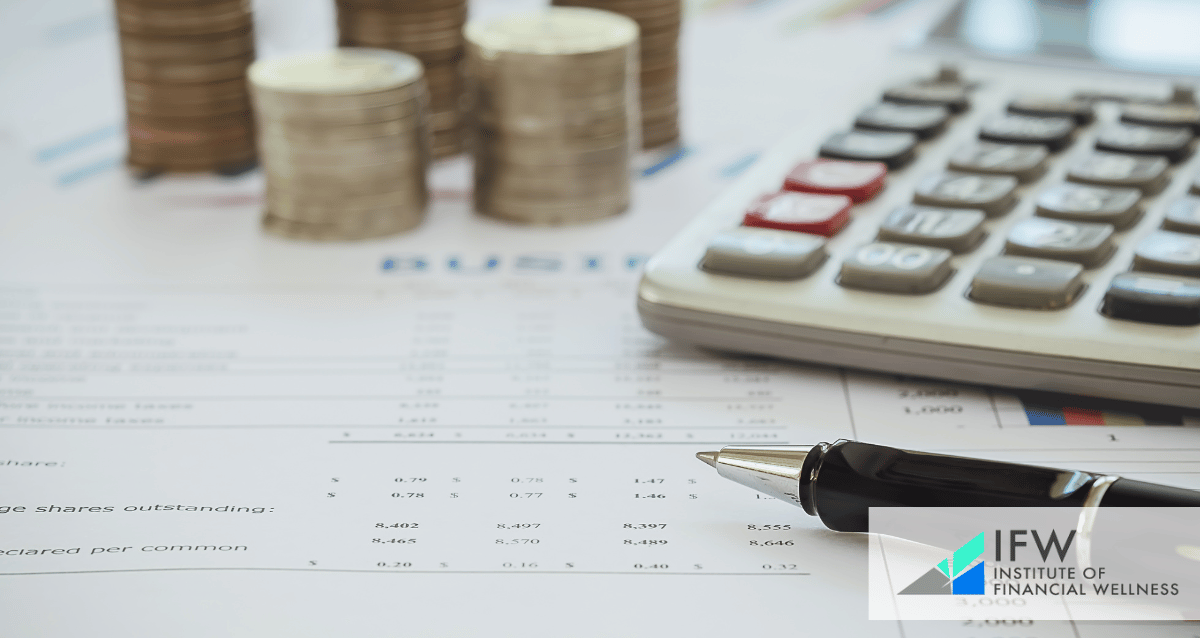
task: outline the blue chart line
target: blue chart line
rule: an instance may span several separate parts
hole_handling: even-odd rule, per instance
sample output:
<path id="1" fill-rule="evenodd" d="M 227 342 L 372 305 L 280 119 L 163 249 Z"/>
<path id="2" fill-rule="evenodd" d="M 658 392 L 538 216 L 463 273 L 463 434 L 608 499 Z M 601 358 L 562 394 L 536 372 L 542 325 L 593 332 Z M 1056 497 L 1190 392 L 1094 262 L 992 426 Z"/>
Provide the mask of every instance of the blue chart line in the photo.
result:
<path id="1" fill-rule="evenodd" d="M 121 157 L 110 157 L 78 168 L 63 174 L 57 179 L 60 186 L 69 186 L 82 180 L 110 169 L 117 167 L 121 164 Z"/>
<path id="2" fill-rule="evenodd" d="M 49 162 L 68 154 L 87 147 L 114 136 L 119 132 L 119 127 L 116 123 L 83 134 L 37 151 L 36 157 L 39 162 Z"/>
<path id="3" fill-rule="evenodd" d="M 721 169 L 720 173 L 723 177 L 732 178 L 739 175 L 755 163 L 761 156 L 757 153 L 752 153 L 735 161 Z"/>
<path id="4" fill-rule="evenodd" d="M 649 177 L 669 167 L 692 153 L 692 149 L 684 147 L 676 151 L 664 159 L 653 165 L 644 169 L 642 173 L 642 177 Z"/>

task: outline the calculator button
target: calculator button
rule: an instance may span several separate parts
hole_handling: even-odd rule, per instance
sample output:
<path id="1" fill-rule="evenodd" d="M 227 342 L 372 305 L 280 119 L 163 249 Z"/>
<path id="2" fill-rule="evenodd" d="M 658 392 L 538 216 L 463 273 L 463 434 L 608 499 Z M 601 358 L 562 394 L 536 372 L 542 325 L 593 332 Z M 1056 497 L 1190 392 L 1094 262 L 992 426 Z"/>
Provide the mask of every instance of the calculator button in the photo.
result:
<path id="1" fill-rule="evenodd" d="M 1102 152 L 1095 152 L 1077 161 L 1070 167 L 1067 177 L 1070 181 L 1103 186 L 1116 186 L 1137 188 L 1146 194 L 1156 194 L 1162 191 L 1167 183 L 1167 172 L 1169 164 L 1164 157 L 1154 156 L 1139 156 Z"/>
<path id="2" fill-rule="evenodd" d="M 1151 126 L 1180 127 L 1190 128 L 1194 133 L 1200 132 L 1200 107 L 1195 104 L 1179 103 L 1166 103 L 1162 104 L 1130 104 L 1125 107 L 1122 113 L 1121 120 L 1128 123 Z"/>
<path id="3" fill-rule="evenodd" d="M 870 107 L 858 115 L 855 124 L 855 128 L 889 131 L 910 132 L 923 139 L 934 137 L 943 131 L 950 116 L 949 110 L 942 106 L 903 104 L 884 102 Z"/>
<path id="4" fill-rule="evenodd" d="M 1149 271 L 1195 277 L 1200 277 L 1200 237 L 1167 231 L 1156 231 L 1139 242 L 1134 253 L 1133 269 L 1139 271 Z"/>
<path id="5" fill-rule="evenodd" d="M 942 106 L 957 114 L 968 109 L 970 103 L 967 86 L 957 82 L 916 82 L 888 89 L 883 96 L 884 101 L 905 104 L 937 106 Z"/>
<path id="6" fill-rule="evenodd" d="M 1018 180 L 1009 176 L 976 175 L 952 172 L 947 172 L 925 177 L 917 185 L 914 199 L 916 203 L 954 208 L 968 208 L 981 210 L 990 217 L 1005 214 L 1016 202 L 1015 191 Z"/>
<path id="7" fill-rule="evenodd" d="M 841 230 L 850 220 L 849 214 L 852 203 L 849 197 L 841 195 L 824 195 L 786 191 L 763 196 L 753 204 L 744 217 L 743 224 L 748 226 L 814 234 L 829 237 Z"/>
<path id="8" fill-rule="evenodd" d="M 839 284 L 847 287 L 898 293 L 918 294 L 931 292 L 941 286 L 953 272 L 950 266 L 951 251 L 941 248 L 881 242 L 875 242 L 862 247 L 844 262 L 840 273 Z"/>
<path id="9" fill-rule="evenodd" d="M 1009 232 L 1005 249 L 1006 254 L 1076 262 L 1088 268 L 1097 266 L 1108 260 L 1116 249 L 1112 241 L 1113 227 L 1107 224 L 1069 222 L 1035 217 L 1020 221 Z"/>
<path id="10" fill-rule="evenodd" d="M 883 223 L 878 234 L 880 240 L 924 245 L 944 248 L 956 253 L 968 252 L 980 243 L 984 235 L 983 222 L 986 216 L 982 211 L 969 209 L 950 209 L 911 205 L 905 205 L 890 213 Z"/>
<path id="11" fill-rule="evenodd" d="M 910 133 L 862 131 L 857 130 L 835 134 L 826 140 L 820 149 L 820 156 L 829 158 L 849 160 L 882 162 L 890 169 L 900 168 L 910 162 L 915 156 L 914 149 L 917 142 L 916 136 Z"/>
<path id="12" fill-rule="evenodd" d="M 1105 223 L 1111 224 L 1119 230 L 1131 225 L 1140 217 L 1142 210 L 1139 204 L 1142 192 L 1131 188 L 1109 188 L 1067 183 L 1056 185 L 1042 192 L 1037 198 L 1037 212 L 1038 216 L 1075 221 Z"/>
<path id="13" fill-rule="evenodd" d="M 1167 209 L 1165 218 L 1163 222 L 1163 228 L 1171 231 L 1200 234 L 1200 197 L 1186 196 L 1171 204 Z"/>
<path id="14" fill-rule="evenodd" d="M 1162 155 L 1173 163 L 1186 159 L 1191 153 L 1192 132 L 1187 128 L 1143 126 L 1138 125 L 1118 124 L 1105 128 L 1098 134 L 1095 145 L 1098 150 L 1147 155 Z"/>
<path id="15" fill-rule="evenodd" d="M 1059 151 L 1069 145 L 1073 139 L 1075 124 L 1074 118 L 1058 117 L 1041 117 L 1009 114 L 990 119 L 982 125 L 979 135 L 980 139 L 1004 143 L 1033 144 L 1043 145 L 1051 152 Z"/>
<path id="16" fill-rule="evenodd" d="M 1071 117 L 1080 125 L 1090 124 L 1095 118 L 1094 107 L 1090 101 L 1080 99 L 1033 96 L 1023 96 L 1015 99 L 1008 105 L 1008 112 L 1021 115 L 1052 117 Z"/>
<path id="17" fill-rule="evenodd" d="M 1078 296 L 1084 286 L 1081 275 L 1084 269 L 1078 264 L 1025 257 L 1001 256 L 990 258 L 984 262 L 972 282 L 970 297 L 980 302 L 1036 309 L 1053 309 L 1067 306 Z"/>
<path id="18" fill-rule="evenodd" d="M 721 274 L 770 279 L 798 279 L 806 276 L 816 269 L 826 259 L 825 239 L 812 235 L 767 229 L 742 227 L 725 231 L 717 235 L 709 244 L 701 265 L 707 271 Z"/>
<path id="19" fill-rule="evenodd" d="M 843 195 L 850 198 L 855 204 L 870 200 L 884 187 L 888 168 L 880 162 L 857 162 L 834 160 L 814 160 L 800 163 L 785 177 L 784 188 L 787 190 L 829 195 Z"/>
<path id="20" fill-rule="evenodd" d="M 1200 279 L 1140 273 L 1123 273 L 1114 277 L 1105 297 L 1102 312 L 1110 317 L 1158 324 L 1187 326 L 1200 324 Z"/>
<path id="21" fill-rule="evenodd" d="M 1047 171 L 1047 159 L 1049 154 L 1046 148 L 1040 145 L 1026 145 L 1002 144 L 991 142 L 975 142 L 962 147 L 950 157 L 949 168 L 956 171 L 991 174 L 1011 175 L 1022 183 L 1031 182 L 1041 177 Z"/>

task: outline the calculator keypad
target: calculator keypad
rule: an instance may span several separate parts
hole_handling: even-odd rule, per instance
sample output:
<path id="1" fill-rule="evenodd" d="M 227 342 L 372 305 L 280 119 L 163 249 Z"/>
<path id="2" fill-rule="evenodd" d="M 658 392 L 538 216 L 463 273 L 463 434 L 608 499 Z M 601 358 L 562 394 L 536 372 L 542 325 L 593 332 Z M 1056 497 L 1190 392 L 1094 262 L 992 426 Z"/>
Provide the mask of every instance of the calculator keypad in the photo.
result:
<path id="1" fill-rule="evenodd" d="M 824 238 L 807 234 L 758 228 L 741 227 L 725 231 L 717 235 L 709 244 L 701 265 L 706 270 L 714 273 L 765 279 L 797 279 L 807 276 L 823 263 L 827 256 Z"/>
<path id="2" fill-rule="evenodd" d="M 1015 190 L 1017 186 L 1017 180 L 1009 176 L 993 176 L 954 172 L 945 172 L 926 177 L 918 183 L 914 199 L 915 203 L 954 208 L 971 208 L 981 210 L 990 217 L 1005 214 L 1016 203 Z"/>
<path id="3" fill-rule="evenodd" d="M 1067 183 L 1053 186 L 1039 194 L 1037 201 L 1037 215 L 1045 217 L 1074 221 L 1108 223 L 1119 229 L 1127 228 L 1140 217 L 1142 210 L 1139 203 L 1141 196 L 1140 190 L 1129 188 L 1107 188 Z"/>
<path id="4" fill-rule="evenodd" d="M 819 235 L 827 237 L 833 236 L 848 223 L 851 204 L 850 198 L 843 195 L 824 195 L 786 191 L 763 196 L 746 212 L 743 222 L 746 226 L 767 228 Z"/>
<path id="5" fill-rule="evenodd" d="M 875 242 L 861 247 L 850 257 L 845 260 L 841 269 L 839 283 L 846 287 L 897 293 L 921 294 L 930 292 L 941 286 L 952 273 L 950 263 L 951 251 L 941 248 L 884 242 Z"/>
<path id="6" fill-rule="evenodd" d="M 1027 256 L 1075 262 L 1089 268 L 1101 265 L 1111 256 L 1115 249 L 1112 239 L 1114 229 L 1110 224 L 1103 224 L 1071 222 L 1033 217 L 1019 221 L 1011 230 L 1007 236 L 1005 254 Z"/>
<path id="7" fill-rule="evenodd" d="M 889 102 L 905 104 L 943 106 L 956 114 L 968 110 L 970 103 L 969 88 L 964 84 L 957 82 L 938 82 L 916 82 L 891 88 L 884 93 L 883 99 Z"/>
<path id="8" fill-rule="evenodd" d="M 943 106 L 935 106 L 884 102 L 870 107 L 859 114 L 855 121 L 855 127 L 860 129 L 905 132 L 912 133 L 923 139 L 931 138 L 941 133 L 950 117 L 950 110 Z"/>
<path id="9" fill-rule="evenodd" d="M 1152 126 L 1179 127 L 1188 127 L 1195 133 L 1200 133 L 1200 107 L 1193 103 L 1166 103 L 1164 104 L 1130 104 L 1125 107 L 1121 117 L 1122 121 L 1133 124 Z"/>
<path id="10" fill-rule="evenodd" d="M 884 187 L 888 168 L 880 162 L 856 162 L 833 160 L 814 160 L 800 163 L 785 177 L 784 188 L 788 190 L 828 195 L 842 195 L 848 197 L 855 203 L 860 203 L 870 200 Z"/>
<path id="11" fill-rule="evenodd" d="M 1087 125 L 1092 123 L 1095 118 L 1094 107 L 1090 101 L 1080 99 L 1034 96 L 1021 96 L 1010 102 L 1007 108 L 1009 113 L 1024 115 L 1050 117 L 1072 117 L 1078 125 Z"/>
<path id="12" fill-rule="evenodd" d="M 1112 281 L 1106 293 L 1102 313 L 1114 318 L 1165 325 L 1188 326 L 1200 325 L 1200 279 L 1132 272 L 1119 274 Z"/>
<path id="13" fill-rule="evenodd" d="M 884 241 L 910 243 L 947 249 L 954 253 L 965 253 L 976 247 L 985 235 L 983 224 L 986 215 L 980 210 L 966 209 L 952 209 L 913 205 L 905 205 L 891 212 L 881 226 L 878 235 L 879 239 Z"/>
<path id="14" fill-rule="evenodd" d="M 1142 240 L 1135 249 L 1134 258 L 1134 270 L 1149 271 L 1195 277 L 1200 277 L 1200 237 L 1168 231 L 1156 231 Z"/>
<path id="15" fill-rule="evenodd" d="M 1034 309 L 1055 309 L 1067 306 L 1077 297 L 1084 287 L 1081 275 L 1084 268 L 1077 264 L 1025 257 L 1000 256 L 991 258 L 984 262 L 972 282 L 970 295 L 975 300 L 986 303 Z"/>
<path id="16" fill-rule="evenodd" d="M 1047 169 L 1048 150 L 1043 146 L 1022 144 L 1003 144 L 991 142 L 977 142 L 964 145 L 950 157 L 948 164 L 950 169 L 963 172 L 1012 176 L 1022 183 L 1032 182 L 1043 176 Z"/>
<path id="17" fill-rule="evenodd" d="M 1067 177 L 1070 181 L 1103 186 L 1132 187 L 1137 188 L 1146 194 L 1151 195 L 1161 192 L 1166 184 L 1169 165 L 1165 158 L 1157 156 L 1135 156 L 1097 151 L 1090 154 L 1071 165 Z"/>

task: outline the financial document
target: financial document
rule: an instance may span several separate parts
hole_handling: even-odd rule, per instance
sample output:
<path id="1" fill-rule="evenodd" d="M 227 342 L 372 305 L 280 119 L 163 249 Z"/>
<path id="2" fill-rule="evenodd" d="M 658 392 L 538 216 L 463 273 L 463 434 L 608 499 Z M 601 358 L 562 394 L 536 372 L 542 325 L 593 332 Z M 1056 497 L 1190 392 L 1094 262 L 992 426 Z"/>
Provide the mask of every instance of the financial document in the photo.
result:
<path id="1" fill-rule="evenodd" d="M 730 89 L 751 65 L 694 64 L 685 74 L 685 127 L 696 144 L 647 164 L 633 210 L 616 220 L 559 229 L 517 227 L 472 216 L 467 162 L 443 162 L 431 175 L 435 198 L 425 225 L 409 235 L 353 244 L 305 244 L 266 237 L 259 228 L 262 184 L 258 174 L 135 181 L 120 170 L 119 83 L 109 15 L 103 1 L 0 5 L 6 15 L 0 120 L 0 183 L 5 193 L 0 229 L 0 629 L 3 638 L 99 636 L 127 638 L 461 636 L 583 637 L 720 636 L 757 633 L 914 638 L 1196 637 L 1191 625 L 999 624 L 981 601 L 977 620 L 966 623 L 871 622 L 867 620 L 867 541 L 863 535 L 833 533 L 800 510 L 720 478 L 693 454 L 729 444 L 810 444 L 839 438 L 1121 474 L 1200 488 L 1200 443 L 1195 427 L 1049 427 L 1032 425 L 1027 406 L 1012 393 L 702 351 L 666 341 L 642 329 L 633 303 L 638 274 L 649 255 L 744 168 L 789 120 L 769 116 L 735 119 L 701 105 L 744 103 Z M 723 29 L 762 34 L 818 1 L 746 10 L 739 3 L 696 3 L 685 42 L 699 61 L 719 54 Z M 320 6 L 261 2 L 266 46 L 304 40 Z M 522 3 L 497 0 L 472 9 L 503 12 Z M 702 69 L 721 74 L 721 82 L 698 82 Z"/>

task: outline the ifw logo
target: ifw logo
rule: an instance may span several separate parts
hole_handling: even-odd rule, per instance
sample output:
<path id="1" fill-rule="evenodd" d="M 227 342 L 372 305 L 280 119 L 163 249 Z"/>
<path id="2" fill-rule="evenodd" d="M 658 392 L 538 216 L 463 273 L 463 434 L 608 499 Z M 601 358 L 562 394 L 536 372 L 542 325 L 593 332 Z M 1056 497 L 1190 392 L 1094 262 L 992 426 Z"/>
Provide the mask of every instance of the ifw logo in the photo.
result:
<path id="1" fill-rule="evenodd" d="M 985 587 L 984 574 L 986 562 L 979 560 L 985 549 L 984 533 L 980 533 L 954 552 L 949 559 L 944 559 L 926 573 L 914 581 L 898 594 L 904 595 L 983 595 Z"/>

